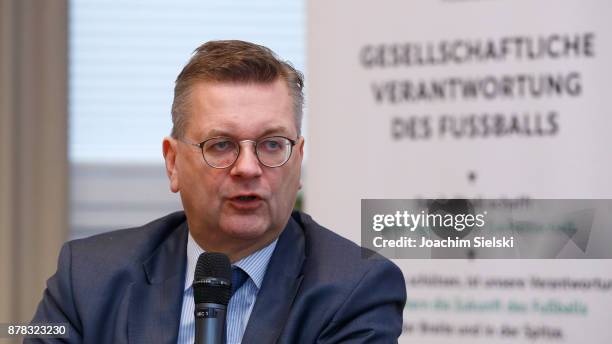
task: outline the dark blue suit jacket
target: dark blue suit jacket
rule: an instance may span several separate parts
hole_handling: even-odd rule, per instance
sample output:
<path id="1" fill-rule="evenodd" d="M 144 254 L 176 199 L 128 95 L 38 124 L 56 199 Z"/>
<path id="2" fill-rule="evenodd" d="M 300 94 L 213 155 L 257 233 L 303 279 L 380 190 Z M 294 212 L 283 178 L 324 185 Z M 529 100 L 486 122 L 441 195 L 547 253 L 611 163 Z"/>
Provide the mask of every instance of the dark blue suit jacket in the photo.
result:
<path id="1" fill-rule="evenodd" d="M 307 215 L 294 211 L 280 238 L 271 259 L 243 338 L 243 343 L 395 343 L 402 329 L 402 312 L 406 297 L 404 280 L 400 270 L 391 262 L 378 256 L 368 259 L 362 258 L 360 247 L 317 224 Z M 187 229 L 185 214 L 179 211 L 141 227 L 113 232 L 66 243 L 61 250 L 57 273 L 48 280 L 47 287 L 32 322 L 66 322 L 71 325 L 69 343 L 177 343 L 185 276 Z"/>

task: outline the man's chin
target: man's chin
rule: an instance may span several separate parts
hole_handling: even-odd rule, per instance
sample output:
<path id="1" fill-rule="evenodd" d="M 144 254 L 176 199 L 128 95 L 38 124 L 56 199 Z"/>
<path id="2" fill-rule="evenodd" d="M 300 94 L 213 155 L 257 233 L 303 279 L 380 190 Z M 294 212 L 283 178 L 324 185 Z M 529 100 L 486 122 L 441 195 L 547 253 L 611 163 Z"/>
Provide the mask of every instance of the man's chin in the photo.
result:
<path id="1" fill-rule="evenodd" d="M 221 221 L 221 230 L 233 238 L 244 240 L 253 240 L 264 237 L 269 228 L 269 221 L 268 221 L 260 216 L 254 215 L 238 215 Z"/>

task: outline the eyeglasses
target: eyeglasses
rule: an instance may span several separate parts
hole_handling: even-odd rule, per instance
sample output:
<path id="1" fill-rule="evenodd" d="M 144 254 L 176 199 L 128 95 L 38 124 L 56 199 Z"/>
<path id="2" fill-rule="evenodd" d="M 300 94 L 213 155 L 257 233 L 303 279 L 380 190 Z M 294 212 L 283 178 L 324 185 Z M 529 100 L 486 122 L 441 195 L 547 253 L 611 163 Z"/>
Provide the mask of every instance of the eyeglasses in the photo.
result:
<path id="1" fill-rule="evenodd" d="M 243 140 L 239 141 L 226 137 L 216 137 L 210 138 L 200 143 L 192 143 L 179 138 L 179 140 L 187 144 L 195 146 L 200 148 L 205 162 L 211 167 L 219 169 L 230 167 L 237 159 L 240 153 L 240 144 L 243 142 L 250 142 L 254 144 L 256 156 L 261 164 L 268 167 L 279 167 L 285 164 L 289 159 L 292 153 L 292 149 L 297 141 L 281 136 L 273 136 L 260 139 L 256 141 L 252 140 Z"/>

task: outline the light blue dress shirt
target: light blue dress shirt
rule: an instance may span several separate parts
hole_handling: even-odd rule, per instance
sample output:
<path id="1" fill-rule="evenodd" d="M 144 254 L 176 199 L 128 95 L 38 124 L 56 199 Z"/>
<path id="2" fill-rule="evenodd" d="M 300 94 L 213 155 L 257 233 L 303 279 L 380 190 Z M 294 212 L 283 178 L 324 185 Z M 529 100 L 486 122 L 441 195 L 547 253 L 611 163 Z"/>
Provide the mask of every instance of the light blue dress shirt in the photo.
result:
<path id="1" fill-rule="evenodd" d="M 265 274 L 268 264 L 278 240 L 274 240 L 271 244 L 236 262 L 232 265 L 239 267 L 245 271 L 249 277 L 242 286 L 235 293 L 230 300 L 226 318 L 226 324 L 227 344 L 240 344 Z M 177 344 L 193 344 L 195 335 L 194 308 L 195 307 L 192 286 L 196 264 L 200 254 L 205 252 L 195 241 L 189 232 L 187 247 L 187 260 L 184 291 L 180 324 Z"/>

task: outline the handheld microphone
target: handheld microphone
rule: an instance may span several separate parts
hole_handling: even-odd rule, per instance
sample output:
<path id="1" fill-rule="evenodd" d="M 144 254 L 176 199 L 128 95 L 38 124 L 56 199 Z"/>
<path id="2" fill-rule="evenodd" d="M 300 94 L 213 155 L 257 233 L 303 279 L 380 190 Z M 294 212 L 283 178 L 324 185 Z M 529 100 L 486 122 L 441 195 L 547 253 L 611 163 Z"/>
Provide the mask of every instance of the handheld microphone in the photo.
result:
<path id="1" fill-rule="evenodd" d="M 195 344 L 222 344 L 225 330 L 225 322 L 227 306 L 229 302 L 231 294 L 231 265 L 228 257 L 221 253 L 213 253 L 205 252 L 200 255 L 198 259 L 195 271 L 193 286 L 195 306 L 194 314 L 195 320 Z"/>

